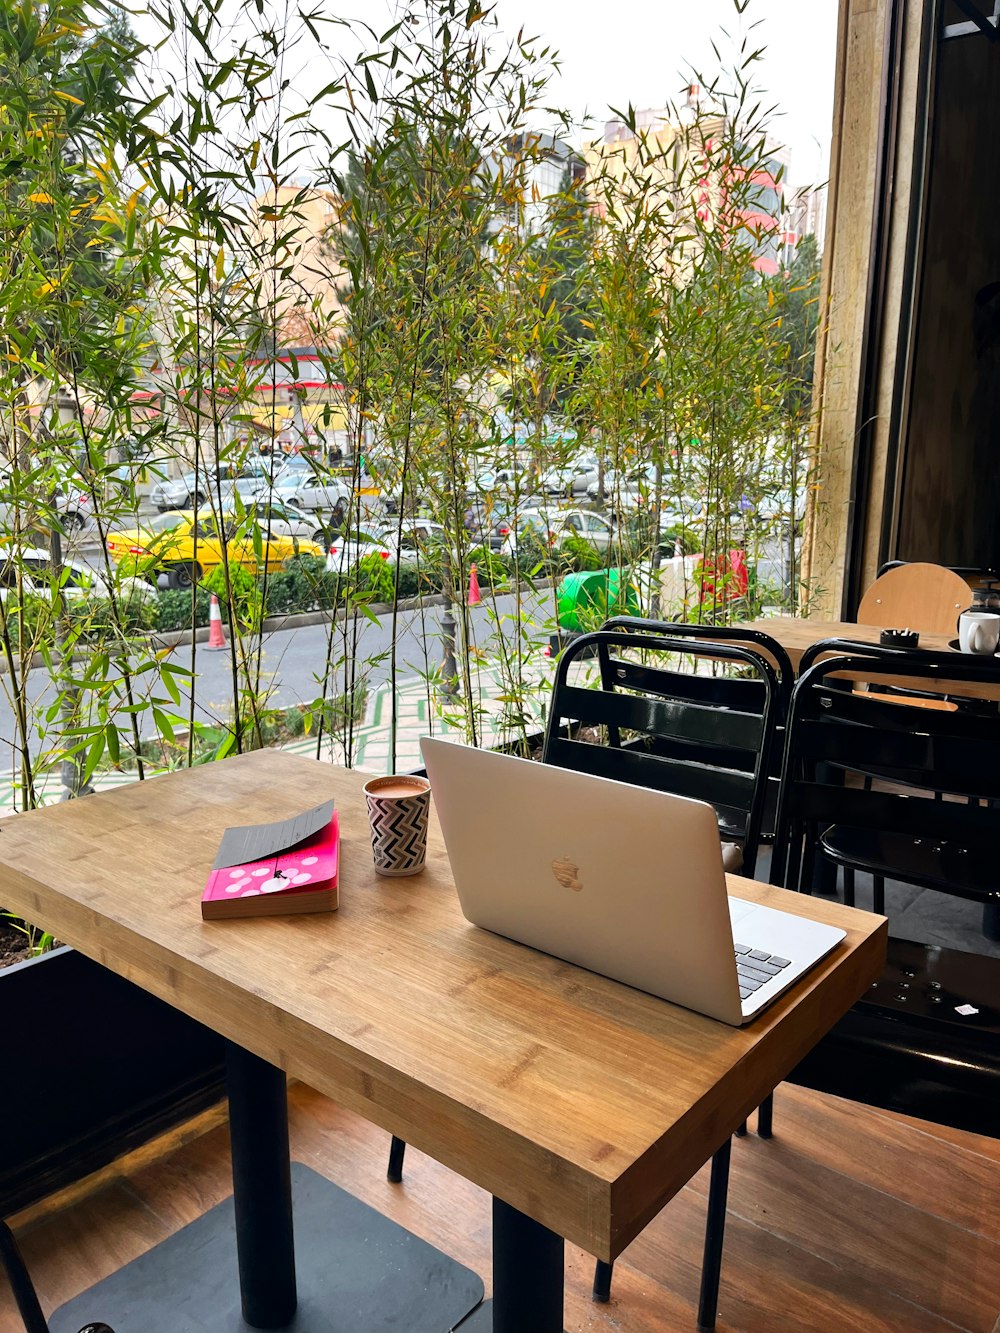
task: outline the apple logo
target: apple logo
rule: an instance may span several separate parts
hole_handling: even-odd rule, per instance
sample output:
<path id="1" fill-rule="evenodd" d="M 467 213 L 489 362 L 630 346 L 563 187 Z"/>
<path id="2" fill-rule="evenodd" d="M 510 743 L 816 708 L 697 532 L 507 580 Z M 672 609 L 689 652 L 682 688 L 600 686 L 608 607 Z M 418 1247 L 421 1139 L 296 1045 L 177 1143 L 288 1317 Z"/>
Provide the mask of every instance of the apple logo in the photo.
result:
<path id="1" fill-rule="evenodd" d="M 578 892 L 584 887 L 578 877 L 579 873 L 579 866 L 567 857 L 554 859 L 551 864 L 552 871 L 556 879 L 562 886 Z"/>

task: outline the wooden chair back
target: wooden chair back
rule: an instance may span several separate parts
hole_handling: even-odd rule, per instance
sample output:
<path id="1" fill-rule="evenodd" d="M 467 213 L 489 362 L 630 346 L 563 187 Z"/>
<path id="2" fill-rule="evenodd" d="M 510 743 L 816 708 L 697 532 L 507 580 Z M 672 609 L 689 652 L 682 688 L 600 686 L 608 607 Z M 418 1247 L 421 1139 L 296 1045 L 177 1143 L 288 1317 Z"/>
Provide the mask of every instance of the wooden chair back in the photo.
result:
<path id="1" fill-rule="evenodd" d="M 958 616 L 973 602 L 971 588 L 962 577 L 945 567 L 929 563 L 911 563 L 892 568 L 878 578 L 865 593 L 858 608 L 856 622 L 887 628 L 910 628 L 920 632 L 957 635 Z"/>

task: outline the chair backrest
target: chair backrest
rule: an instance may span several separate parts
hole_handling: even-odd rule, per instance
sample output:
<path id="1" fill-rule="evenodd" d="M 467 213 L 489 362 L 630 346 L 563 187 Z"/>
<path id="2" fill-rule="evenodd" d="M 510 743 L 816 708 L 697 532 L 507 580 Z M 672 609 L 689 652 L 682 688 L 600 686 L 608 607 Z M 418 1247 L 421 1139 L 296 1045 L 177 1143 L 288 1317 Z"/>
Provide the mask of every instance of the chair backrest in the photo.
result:
<path id="1" fill-rule="evenodd" d="M 927 681 L 929 690 L 960 695 L 963 682 L 1000 684 L 1000 673 L 994 663 L 956 654 L 876 650 L 863 653 L 851 651 L 815 662 L 801 677 L 794 690 L 787 734 L 771 881 L 796 889 L 808 882 L 815 831 L 831 825 L 938 840 L 953 840 L 960 856 L 995 859 L 1000 849 L 1000 809 L 934 795 L 984 798 L 991 802 L 1000 798 L 1000 713 L 906 709 L 882 695 L 845 689 L 843 675 L 876 686 L 888 676 Z M 876 787 L 855 780 L 869 777 L 884 778 Z"/>
<path id="2" fill-rule="evenodd" d="M 742 842 L 744 870 L 752 873 L 759 842 L 764 795 L 777 711 L 778 683 L 772 666 L 757 653 L 739 645 L 675 636 L 605 630 L 579 637 L 560 655 L 544 741 L 543 762 L 706 801 L 715 807 L 723 834 Z M 569 682 L 571 668 L 596 654 L 599 676 L 592 686 Z M 737 665 L 747 674 L 739 679 L 717 673 L 718 665 Z M 587 741 L 580 728 L 599 728 L 600 742 Z M 691 669 L 692 660 L 709 668 L 704 674 Z"/>
<path id="3" fill-rule="evenodd" d="M 863 596 L 856 617 L 858 623 L 890 628 L 909 628 L 928 633 L 956 634 L 958 617 L 972 602 L 972 593 L 969 584 L 956 573 L 945 567 L 928 563 L 912 563 L 893 567 L 876 579 Z"/>
<path id="4" fill-rule="evenodd" d="M 773 668 L 777 681 L 776 722 L 779 727 L 783 726 L 796 677 L 796 673 L 786 650 L 775 638 L 761 631 L 738 625 L 728 626 L 715 626 L 685 622 L 667 622 L 638 617 L 618 616 L 605 621 L 601 629 L 697 639 L 725 644 L 732 643 L 757 653 Z M 763 703 L 763 684 L 760 697 Z"/>

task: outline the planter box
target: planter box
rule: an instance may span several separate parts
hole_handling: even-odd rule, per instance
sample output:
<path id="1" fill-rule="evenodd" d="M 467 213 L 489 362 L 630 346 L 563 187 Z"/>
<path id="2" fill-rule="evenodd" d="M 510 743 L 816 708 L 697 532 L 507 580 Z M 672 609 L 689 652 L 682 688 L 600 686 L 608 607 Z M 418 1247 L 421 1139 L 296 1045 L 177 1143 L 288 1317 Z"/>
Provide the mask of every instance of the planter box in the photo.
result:
<path id="1" fill-rule="evenodd" d="M 0 1102 L 0 1216 L 9 1214 L 82 1177 L 219 1100 L 224 1093 L 222 1037 L 70 948 L 63 948 L 0 971 L 0 1011 L 3 1021 L 0 1049 L 4 1071 L 4 1090 Z"/>

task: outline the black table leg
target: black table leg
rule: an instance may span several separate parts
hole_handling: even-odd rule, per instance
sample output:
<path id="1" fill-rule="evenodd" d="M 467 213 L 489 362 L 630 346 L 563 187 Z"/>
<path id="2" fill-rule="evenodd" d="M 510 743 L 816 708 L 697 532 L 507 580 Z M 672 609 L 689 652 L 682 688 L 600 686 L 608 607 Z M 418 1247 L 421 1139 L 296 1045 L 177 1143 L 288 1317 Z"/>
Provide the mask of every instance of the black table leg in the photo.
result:
<path id="1" fill-rule="evenodd" d="M 560 1236 L 499 1199 L 493 1198 L 493 1333 L 563 1333 L 564 1241 Z"/>
<path id="2" fill-rule="evenodd" d="M 297 1305 L 287 1113 L 286 1078 L 285 1073 L 232 1042 L 227 1042 L 226 1060 L 236 1233 L 242 1309 L 246 1323 L 258 1329 L 280 1329 L 292 1321 Z"/>

